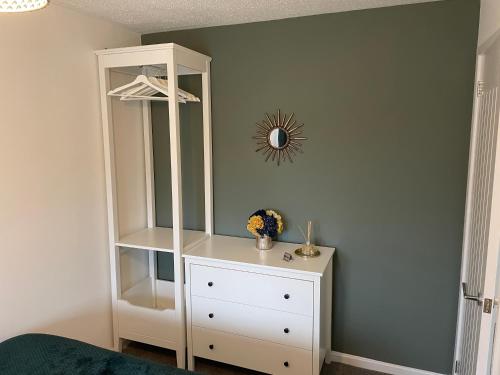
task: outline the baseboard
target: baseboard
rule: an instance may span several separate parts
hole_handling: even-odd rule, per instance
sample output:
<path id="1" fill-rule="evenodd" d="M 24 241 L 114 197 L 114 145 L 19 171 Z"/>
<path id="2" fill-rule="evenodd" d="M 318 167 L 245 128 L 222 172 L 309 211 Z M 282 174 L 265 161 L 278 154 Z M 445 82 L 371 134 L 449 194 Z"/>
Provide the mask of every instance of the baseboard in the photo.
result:
<path id="1" fill-rule="evenodd" d="M 444 375 L 437 373 L 398 365 L 361 357 L 343 353 L 332 351 L 329 356 L 330 361 L 344 364 L 373 371 L 376 371 L 393 375 Z"/>

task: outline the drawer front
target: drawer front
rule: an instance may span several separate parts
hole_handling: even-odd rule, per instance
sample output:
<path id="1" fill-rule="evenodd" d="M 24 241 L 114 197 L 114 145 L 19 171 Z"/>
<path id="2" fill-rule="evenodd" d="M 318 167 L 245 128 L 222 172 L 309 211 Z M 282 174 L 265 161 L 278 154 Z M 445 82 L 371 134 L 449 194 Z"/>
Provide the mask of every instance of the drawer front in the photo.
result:
<path id="1" fill-rule="evenodd" d="M 312 317 L 240 304 L 201 297 L 193 296 L 191 300 L 192 318 L 192 325 L 254 338 L 273 342 L 285 345 L 297 347 L 308 350 L 312 350 L 312 341 L 313 321 Z"/>
<path id="2" fill-rule="evenodd" d="M 193 327 L 192 331 L 193 343 L 193 354 L 196 356 L 231 364 L 275 375 L 312 375 L 312 352 L 302 349 L 289 347 L 269 342 L 197 327 Z"/>
<path id="3" fill-rule="evenodd" d="M 191 295 L 212 298 L 266 308 L 310 316 L 313 314 L 313 283 L 309 281 L 266 275 L 228 269 L 197 265 L 191 264 Z"/>

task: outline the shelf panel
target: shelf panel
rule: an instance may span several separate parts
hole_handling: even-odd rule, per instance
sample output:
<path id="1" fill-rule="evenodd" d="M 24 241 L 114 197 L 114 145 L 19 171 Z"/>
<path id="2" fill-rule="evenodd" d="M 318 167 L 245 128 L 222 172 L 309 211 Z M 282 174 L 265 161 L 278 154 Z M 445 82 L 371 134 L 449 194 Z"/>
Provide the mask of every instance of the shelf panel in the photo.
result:
<path id="1" fill-rule="evenodd" d="M 154 227 L 156 228 L 147 228 L 123 237 L 118 240 L 115 244 L 117 246 L 132 248 L 173 253 L 173 232 L 172 228 Z M 201 231 L 183 230 L 184 242 L 184 251 L 194 246 L 209 237 L 205 232 Z"/>
<path id="2" fill-rule="evenodd" d="M 135 306 L 160 310 L 175 309 L 174 283 L 169 281 L 157 280 L 148 277 L 122 293 L 121 300 L 124 300 Z"/>

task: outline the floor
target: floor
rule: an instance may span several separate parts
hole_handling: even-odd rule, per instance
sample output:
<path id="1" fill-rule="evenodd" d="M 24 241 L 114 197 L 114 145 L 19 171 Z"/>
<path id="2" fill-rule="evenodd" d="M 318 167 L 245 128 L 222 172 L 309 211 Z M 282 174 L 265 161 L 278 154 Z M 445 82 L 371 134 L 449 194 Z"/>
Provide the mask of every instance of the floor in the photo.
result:
<path id="1" fill-rule="evenodd" d="M 176 366 L 175 352 L 156 347 L 134 342 L 129 342 L 123 347 L 123 352 L 131 355 L 151 360 L 152 361 Z M 261 375 L 261 373 L 211 361 L 197 358 L 196 363 L 196 372 L 208 375 Z M 379 372 L 370 371 L 337 363 L 332 363 L 328 365 L 324 364 L 321 375 L 386 375 Z"/>

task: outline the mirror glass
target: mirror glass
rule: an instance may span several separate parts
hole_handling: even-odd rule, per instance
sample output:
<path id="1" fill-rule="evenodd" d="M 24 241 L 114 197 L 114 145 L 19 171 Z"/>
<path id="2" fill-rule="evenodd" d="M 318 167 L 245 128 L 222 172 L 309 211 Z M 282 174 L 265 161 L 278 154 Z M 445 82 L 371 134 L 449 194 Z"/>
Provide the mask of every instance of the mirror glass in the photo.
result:
<path id="1" fill-rule="evenodd" d="M 271 146 L 277 149 L 281 149 L 285 147 L 287 145 L 288 141 L 288 134 L 285 129 L 279 128 L 275 128 L 270 131 L 269 136 L 269 142 Z"/>

